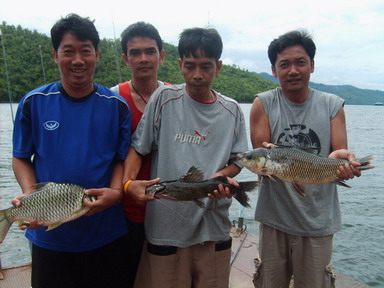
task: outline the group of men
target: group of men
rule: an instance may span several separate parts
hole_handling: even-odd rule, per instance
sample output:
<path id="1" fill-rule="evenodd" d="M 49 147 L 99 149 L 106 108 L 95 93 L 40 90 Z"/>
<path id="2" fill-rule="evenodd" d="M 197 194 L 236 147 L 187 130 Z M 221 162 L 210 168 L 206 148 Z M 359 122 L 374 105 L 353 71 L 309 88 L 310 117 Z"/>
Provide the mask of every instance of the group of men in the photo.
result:
<path id="1" fill-rule="evenodd" d="M 15 206 L 21 205 L 20 199 L 33 192 L 32 186 L 39 182 L 63 182 L 77 184 L 87 188 L 85 193 L 98 197 L 95 202 L 84 201 L 92 209 L 85 215 L 46 233 L 44 223 L 31 222 L 25 229 L 32 248 L 32 287 L 101 288 L 129 287 L 144 288 L 224 288 L 229 286 L 231 247 L 229 209 L 232 200 L 230 190 L 220 185 L 203 201 L 205 205 L 199 208 L 194 202 L 156 201 L 144 193 L 146 187 L 157 182 L 178 179 L 192 166 L 200 167 L 206 179 L 220 175 L 226 176 L 230 184 L 239 185 L 234 178 L 242 169 L 235 156 L 249 149 L 247 142 L 246 121 L 239 105 L 236 101 L 213 90 L 211 86 L 222 67 L 221 54 L 224 46 L 218 32 L 211 28 L 193 28 L 182 31 L 178 42 L 179 66 L 186 83 L 174 85 L 158 80 L 158 69 L 165 59 L 162 40 L 156 28 L 149 23 L 137 22 L 127 27 L 121 35 L 122 57 L 132 73 L 132 78 L 109 89 L 93 82 L 94 71 L 100 56 L 98 32 L 90 19 L 71 14 L 56 22 L 51 31 L 54 59 L 60 70 L 62 80 L 38 88 L 25 95 L 19 104 L 14 128 L 13 169 L 23 193 L 12 201 Z M 286 183 L 262 178 L 255 219 L 260 222 L 260 254 L 254 280 L 255 287 L 287 287 L 293 275 L 296 287 L 335 287 L 330 266 L 333 234 L 340 229 L 340 211 L 335 184 L 312 185 L 306 192 L 306 197 L 301 197 Z M 257 95 L 252 106 L 250 122 L 252 144 L 254 148 L 280 142 L 282 134 L 295 127 L 300 127 L 302 135 L 310 131 L 321 156 L 348 159 L 353 165 L 340 166 L 340 178 L 347 179 L 360 175 L 353 153 L 348 151 L 343 99 L 309 88 L 309 78 L 314 69 L 315 43 L 305 31 L 291 31 L 272 41 L 268 51 L 273 74 L 280 82 L 280 87 Z M 201 137 L 201 141 L 181 141 L 179 135 Z M 46 123 L 56 123 L 49 130 Z"/>

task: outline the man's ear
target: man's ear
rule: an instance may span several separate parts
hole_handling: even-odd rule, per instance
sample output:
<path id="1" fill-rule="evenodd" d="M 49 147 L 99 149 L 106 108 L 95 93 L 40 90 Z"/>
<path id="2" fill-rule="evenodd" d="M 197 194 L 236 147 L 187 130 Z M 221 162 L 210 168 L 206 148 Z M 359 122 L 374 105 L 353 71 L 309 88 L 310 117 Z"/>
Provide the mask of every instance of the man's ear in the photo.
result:
<path id="1" fill-rule="evenodd" d="M 216 76 L 220 73 L 222 68 L 223 64 L 222 60 L 218 60 L 217 62 L 216 60 Z"/>
<path id="2" fill-rule="evenodd" d="M 272 73 L 275 78 L 278 78 L 275 67 L 276 66 L 272 65 L 271 66 Z"/>
<path id="3" fill-rule="evenodd" d="M 315 69 L 315 62 L 313 59 L 311 62 L 311 73 L 313 73 Z"/>
<path id="4" fill-rule="evenodd" d="M 52 49 L 52 54 L 54 57 L 54 61 L 57 65 L 58 63 L 58 54 L 56 50 L 54 49 Z"/>

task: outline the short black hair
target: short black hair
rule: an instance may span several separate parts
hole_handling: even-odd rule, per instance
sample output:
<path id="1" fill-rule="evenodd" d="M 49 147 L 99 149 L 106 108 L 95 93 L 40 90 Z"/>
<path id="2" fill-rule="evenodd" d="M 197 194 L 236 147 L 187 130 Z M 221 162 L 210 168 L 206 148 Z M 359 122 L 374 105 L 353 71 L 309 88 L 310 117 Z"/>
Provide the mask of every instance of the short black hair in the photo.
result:
<path id="1" fill-rule="evenodd" d="M 194 56 L 192 57 L 197 58 L 197 54 L 199 51 L 203 52 L 206 57 L 213 58 L 217 61 L 220 59 L 223 49 L 223 45 L 221 37 L 216 29 L 210 28 L 191 28 L 189 29 L 185 29 L 180 35 L 179 39 L 178 50 L 180 58 Z"/>
<path id="2" fill-rule="evenodd" d="M 58 50 L 64 34 L 69 32 L 75 36 L 82 41 L 90 40 L 93 44 L 94 47 L 97 51 L 100 40 L 98 32 L 95 27 L 93 21 L 88 18 L 80 17 L 79 15 L 71 13 L 57 21 L 51 29 L 51 39 L 53 46 L 54 50 Z"/>
<path id="3" fill-rule="evenodd" d="M 156 41 L 159 51 L 162 51 L 163 47 L 163 42 L 158 31 L 152 24 L 139 21 L 127 27 L 121 34 L 121 47 L 124 54 L 127 55 L 127 45 L 128 41 L 135 37 L 147 37 Z"/>
<path id="4" fill-rule="evenodd" d="M 294 30 L 286 33 L 273 40 L 270 44 L 268 48 L 268 56 L 272 65 L 276 64 L 275 63 L 277 58 L 277 54 L 281 53 L 285 49 L 292 46 L 296 45 L 300 45 L 304 48 L 308 55 L 311 61 L 313 60 L 316 52 L 316 46 L 313 40 L 311 35 L 304 29 L 299 30 Z"/>

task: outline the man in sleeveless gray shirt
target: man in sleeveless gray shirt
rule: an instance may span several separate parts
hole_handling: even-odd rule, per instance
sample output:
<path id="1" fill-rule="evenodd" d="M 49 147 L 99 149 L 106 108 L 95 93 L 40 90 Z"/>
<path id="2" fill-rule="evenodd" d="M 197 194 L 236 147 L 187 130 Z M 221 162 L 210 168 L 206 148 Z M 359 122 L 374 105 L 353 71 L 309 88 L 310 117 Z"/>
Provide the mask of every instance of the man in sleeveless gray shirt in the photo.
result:
<path id="1" fill-rule="evenodd" d="M 254 277 L 255 287 L 288 288 L 293 275 L 295 288 L 307 287 L 316 288 L 334 287 L 335 279 L 331 270 L 331 259 L 333 234 L 341 229 L 340 209 L 336 185 L 332 183 L 305 186 L 306 197 L 299 196 L 292 185 L 277 179 L 273 181 L 263 176 L 255 216 L 260 225 L 259 258 L 256 259 L 256 271 Z M 313 148 L 319 155 L 332 158 L 344 158 L 350 160 L 353 165 L 359 165 L 355 160 L 354 154 L 347 150 L 347 140 L 345 114 L 343 108 L 344 100 L 336 96 L 309 88 L 310 75 L 314 70 L 314 57 L 316 48 L 311 36 L 304 31 L 291 31 L 272 41 L 267 52 L 272 66 L 273 75 L 279 79 L 280 87 L 257 95 L 251 110 L 250 123 L 252 144 L 254 148 L 265 146 L 269 143 Z M 360 172 L 351 165 L 340 167 L 340 178 L 347 179 L 360 176 Z"/>
<path id="2" fill-rule="evenodd" d="M 178 47 L 180 59 L 179 65 L 186 83 L 179 85 L 160 86 L 150 98 L 142 118 L 132 138 L 131 147 L 125 163 L 124 183 L 124 191 L 139 200 L 149 200 L 144 194 L 145 187 L 157 181 L 133 181 L 141 164 L 141 156 L 152 152 L 151 178 L 160 177 L 161 181 L 175 180 L 181 177 L 192 165 L 200 168 L 204 173 L 204 179 L 221 174 L 228 177 L 235 177 L 241 169 L 236 162 L 236 154 L 247 149 L 247 139 L 243 114 L 237 102 L 211 89 L 212 82 L 221 69 L 222 39 L 215 29 L 194 28 L 185 30 L 181 33 Z M 148 202 L 145 217 L 145 232 L 148 243 L 144 247 L 135 284 L 137 288 L 199 288 L 228 287 L 230 266 L 231 242 L 229 235 L 231 226 L 228 209 L 232 199 L 213 199 L 203 198 L 204 208 L 191 201 L 177 201 L 157 200 Z M 234 179 L 228 178 L 231 183 L 238 185 Z M 225 195 L 222 186 L 219 191 Z"/>

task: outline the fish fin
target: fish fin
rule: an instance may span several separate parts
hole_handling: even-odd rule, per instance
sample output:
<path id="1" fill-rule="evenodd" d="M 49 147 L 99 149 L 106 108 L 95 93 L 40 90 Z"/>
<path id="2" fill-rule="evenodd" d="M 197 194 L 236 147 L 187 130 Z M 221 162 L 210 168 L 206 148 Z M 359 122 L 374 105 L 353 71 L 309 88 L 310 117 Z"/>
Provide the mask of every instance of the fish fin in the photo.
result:
<path id="1" fill-rule="evenodd" d="M 61 225 L 63 223 L 58 223 L 54 224 L 48 225 L 48 227 L 46 231 L 49 231 L 54 229 Z"/>
<path id="2" fill-rule="evenodd" d="M 374 159 L 374 155 L 369 155 L 362 158 L 357 159 L 355 160 L 361 164 L 361 166 L 355 168 L 361 171 L 375 168 L 375 167 L 370 165 L 373 159 Z"/>
<path id="3" fill-rule="evenodd" d="M 351 186 L 350 186 L 344 182 L 344 181 L 340 179 L 337 179 L 331 182 L 332 183 L 348 188 L 351 188 Z"/>
<path id="4" fill-rule="evenodd" d="M 54 182 L 39 182 L 41 183 L 37 183 L 32 186 L 33 189 L 37 191 L 40 190 L 44 189 L 45 187 L 46 186 L 51 184 L 52 183 Z"/>
<path id="5" fill-rule="evenodd" d="M 252 208 L 251 207 L 249 203 L 249 198 L 245 191 L 251 191 L 258 187 L 260 183 L 259 181 L 247 181 L 243 182 L 239 182 L 239 187 L 231 188 L 231 193 L 234 194 L 234 198 L 243 206 L 248 208 Z"/>
<path id="6" fill-rule="evenodd" d="M 239 182 L 240 187 L 243 191 L 247 191 L 248 192 L 253 190 L 259 186 L 260 184 L 260 182 L 258 181 L 246 181 L 244 182 Z"/>
<path id="7" fill-rule="evenodd" d="M 295 145 L 290 145 L 274 144 L 277 146 L 273 148 L 293 148 L 301 150 L 307 152 L 318 154 L 318 152 L 321 147 L 303 147 Z"/>
<path id="8" fill-rule="evenodd" d="M 158 202 L 162 204 L 163 205 L 164 205 L 168 208 L 173 212 L 185 220 L 187 220 L 187 218 L 177 211 L 172 207 L 165 203 L 164 201 L 158 200 Z"/>
<path id="9" fill-rule="evenodd" d="M 196 199 L 194 201 L 196 204 L 197 205 L 201 208 L 204 208 L 205 207 L 205 203 L 203 201 Z"/>
<path id="10" fill-rule="evenodd" d="M 20 220 L 16 221 L 16 222 L 19 227 L 21 226 L 25 226 L 29 227 L 30 223 L 26 221 Z"/>
<path id="11" fill-rule="evenodd" d="M 268 174 L 263 174 L 262 176 L 268 177 L 269 179 L 275 182 L 276 182 L 276 180 L 275 176 Z"/>
<path id="12" fill-rule="evenodd" d="M 1 210 L 0 211 L 0 243 L 2 243 L 6 236 L 12 224 L 12 222 L 10 222 L 6 216 L 6 211 L 12 208 L 7 208 L 9 209 Z"/>
<path id="13" fill-rule="evenodd" d="M 242 190 L 241 189 L 235 193 L 233 197 L 243 206 L 248 208 L 252 208 L 251 207 L 249 203 L 249 198 L 247 194 Z"/>
<path id="14" fill-rule="evenodd" d="M 181 177 L 180 177 L 179 181 L 184 182 L 192 183 L 195 182 L 199 182 L 203 181 L 204 177 L 204 173 L 198 168 L 195 167 L 195 166 L 191 166 L 193 167 L 190 167 L 187 173 Z"/>
<path id="15" fill-rule="evenodd" d="M 292 184 L 296 191 L 297 192 L 303 197 L 305 196 L 304 187 L 304 186 L 298 183 L 292 183 Z"/>

